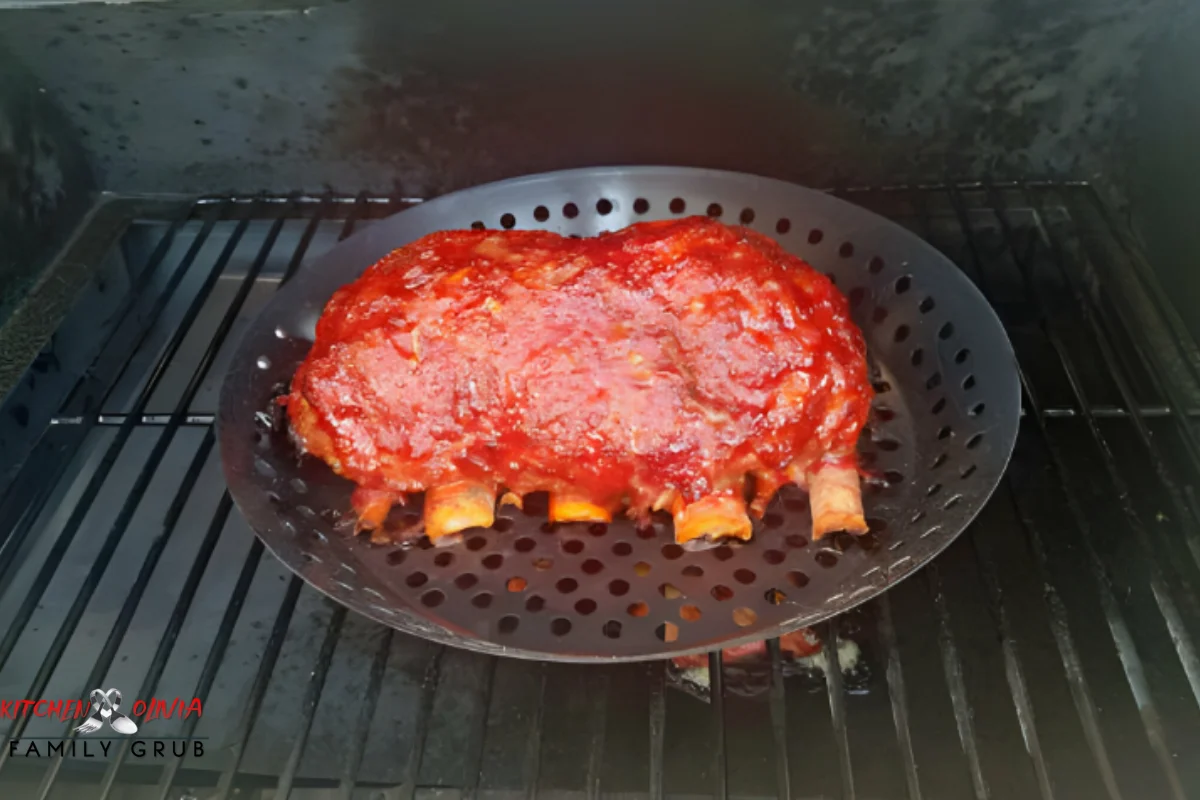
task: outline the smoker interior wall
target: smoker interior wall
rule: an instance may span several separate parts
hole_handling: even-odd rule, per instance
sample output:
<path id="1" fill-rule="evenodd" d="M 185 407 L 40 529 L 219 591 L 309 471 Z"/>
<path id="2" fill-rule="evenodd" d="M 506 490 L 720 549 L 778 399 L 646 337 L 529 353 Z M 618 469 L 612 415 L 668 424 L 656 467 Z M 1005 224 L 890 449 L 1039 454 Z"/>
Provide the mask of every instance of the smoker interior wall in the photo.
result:
<path id="1" fill-rule="evenodd" d="M 1152 183 L 1140 177 L 1175 114 L 1146 95 L 1148 76 L 1178 79 L 1161 65 L 1197 39 L 1170 34 L 1193 29 L 1196 12 L 1182 0 L 1053 0 L 1036 4 L 994 0 L 869 0 L 780 2 L 578 3 L 397 2 L 393 0 L 181 0 L 169 3 L 73 4 L 5 11 L 0 37 L 69 116 L 105 188 L 117 191 L 187 192 L 306 188 L 369 189 L 424 196 L 506 176 L 584 164 L 659 163 L 714 166 L 775 175 L 813 185 L 922 182 L 954 177 L 1076 177 L 1102 181 L 1121 202 Z"/>
<path id="2" fill-rule="evenodd" d="M 57 250 L 92 201 L 94 184 L 85 154 L 68 120 L 45 93 L 38 91 L 38 82 L 0 43 L 0 329 L 19 300 L 25 296 L 53 252 Z M 8 348 L 0 347 L 0 374 L 7 368 Z"/>

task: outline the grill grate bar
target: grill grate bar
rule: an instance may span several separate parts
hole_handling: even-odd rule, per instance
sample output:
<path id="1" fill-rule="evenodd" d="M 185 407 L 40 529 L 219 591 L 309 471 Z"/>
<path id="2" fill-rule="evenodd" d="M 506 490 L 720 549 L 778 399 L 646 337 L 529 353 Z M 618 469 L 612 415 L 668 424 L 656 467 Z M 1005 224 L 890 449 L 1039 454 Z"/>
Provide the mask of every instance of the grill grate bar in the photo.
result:
<path id="1" fill-rule="evenodd" d="M 276 617 L 253 682 L 247 703 L 239 722 L 232 750 L 232 763 L 222 774 L 218 782 L 216 796 L 227 798 L 247 747 L 248 739 L 267 690 L 270 679 L 284 642 L 303 584 L 300 578 L 294 576 L 289 579 L 286 593 Z M 165 800 L 173 785 L 174 770 L 178 769 L 179 762 L 175 761 L 170 774 L 165 776 L 159 800 Z"/>
<path id="2" fill-rule="evenodd" d="M 853 800 L 856 796 L 853 768 L 849 744 L 842 670 L 838 653 L 838 637 L 832 621 L 819 625 L 823 651 L 826 658 L 825 681 L 830 707 L 830 716 L 834 740 L 836 744 L 844 800 Z"/>
<path id="3" fill-rule="evenodd" d="M 588 800 L 599 800 L 601 795 L 600 776 L 604 750 L 607 723 L 607 707 L 609 692 L 609 677 L 607 673 L 600 673 L 597 686 L 594 687 L 593 701 L 589 716 L 591 725 L 591 733 L 587 766 L 585 790 Z"/>
<path id="4" fill-rule="evenodd" d="M 66 524 L 32 590 L 39 595 L 52 576 L 52 572 L 68 547 L 116 461 L 121 447 L 134 430 L 134 424 L 131 419 L 119 429 L 104 458 L 98 466 Z M 0 585 L 7 584 L 16 553 L 39 517 L 51 494 L 52 488 L 69 465 L 70 457 L 61 457 L 59 469 L 53 479 L 44 482 L 22 518 L 6 538 L 4 548 L 0 550 Z M 209 214 L 195 240 L 176 268 L 168 287 L 154 309 L 154 320 L 160 316 L 170 296 L 189 270 L 220 216 L 215 212 Z M 165 367 L 152 372 L 134 404 L 131 416 L 135 418 L 144 412 L 154 390 L 162 379 Z M 163 362 L 169 360 L 179 348 L 185 336 L 183 325 L 172 336 L 164 352 Z M 15 627 L 11 627 L 0 645 L 0 666 L 6 664 L 16 639 L 8 640 Z M 198 314 L 204 301 L 198 296 L 185 314 L 185 320 Z M 84 439 L 81 431 L 70 450 L 72 457 Z M 18 634 L 28 620 L 27 616 L 15 629 Z M 150 324 L 143 332 L 141 341 L 145 341 L 150 329 Z M 37 477 L 36 472 L 31 472 L 32 477 Z"/>
<path id="5" fill-rule="evenodd" d="M 195 560 L 184 582 L 177 602 L 159 645 L 155 652 L 137 697 L 152 696 L 165 669 L 208 564 L 232 509 L 232 501 L 227 494 L 222 497 L 199 549 Z M 101 800 L 106 797 L 111 788 L 113 781 L 131 746 L 131 740 L 125 738 L 120 744 L 116 757 L 107 771 L 101 785 Z M 139 726 L 145 715 L 132 715 Z M 51 780 L 47 785 L 43 798 L 48 795 Z M 253 563 L 257 565 L 257 555 Z"/>
<path id="6" fill-rule="evenodd" d="M 1112 327 L 1099 321 L 1091 299 L 1081 289 L 1071 270 L 1067 269 L 1062 248 L 1050 229 L 1041 223 L 1045 213 L 1039 204 L 1035 209 L 1039 223 L 1038 228 L 1049 245 L 1057 270 L 1071 288 L 1075 301 L 1092 332 L 1092 338 L 1098 345 L 1107 368 L 1124 401 L 1128 404 L 1134 396 L 1124 365 L 1120 362 L 1113 346 Z M 1178 482 L 1169 469 L 1161 451 L 1155 443 L 1141 414 L 1135 412 L 1131 417 L 1140 440 L 1148 453 L 1159 480 L 1167 490 L 1179 519 L 1197 520 L 1192 510 L 1187 507 Z M 1012 240 L 1014 235 L 1002 198 L 996 197 L 995 213 L 1008 240 Z M 1200 566 L 1200 545 L 1191 526 L 1185 526 L 1183 532 L 1193 558 Z M 1108 459 L 1113 460 L 1107 442 L 1101 442 Z M 1032 295 L 1033 291 L 1024 267 L 1022 272 Z M 1189 453 L 1195 458 L 1195 451 L 1188 447 Z M 1136 409 L 1136 400 L 1130 407 Z"/>
<path id="7" fill-rule="evenodd" d="M 715 782 L 714 795 L 718 800 L 727 800 L 728 796 L 725 697 L 723 661 L 722 651 L 718 650 L 708 654 L 708 665 L 710 680 L 710 698 L 712 709 L 714 743 L 715 741 L 714 768 L 714 778 Z"/>
<path id="8" fill-rule="evenodd" d="M 1085 411 L 1084 416 L 1092 436 L 1099 448 L 1105 468 L 1123 512 L 1141 547 L 1149 574 L 1151 590 L 1159 607 L 1194 695 L 1200 702 L 1200 659 L 1172 595 L 1168 590 L 1168 582 L 1176 587 L 1176 592 L 1188 599 L 1190 592 L 1164 573 L 1155 555 L 1149 532 L 1132 504 L 1128 485 L 1119 470 L 1110 445 L 1094 418 L 1087 411 L 1087 400 L 1078 370 L 1065 345 L 1050 322 L 1048 314 L 1033 285 L 1028 257 L 1019 254 L 1013 234 L 1001 201 L 995 208 L 996 215 L 1023 280 L 1026 295 L 1039 315 L 1039 327 L 1051 344 L 1075 397 Z M 974 246 L 974 234 L 967 221 L 960 196 L 953 195 L 955 206 L 964 224 L 970 245 Z M 1107 363 L 1109 374 L 1115 379 L 1121 370 L 1109 359 Z M 1077 297 L 1086 316 L 1087 301 Z M 1189 606 L 1196 607 L 1193 600 Z"/>
<path id="9" fill-rule="evenodd" d="M 534 800 L 540 780 L 541 766 L 541 754 L 544 726 L 545 704 L 548 675 L 546 663 L 541 663 L 539 667 L 539 686 L 537 700 L 534 711 L 531 735 L 527 744 L 522 774 L 525 781 L 527 800 Z"/>
<path id="10" fill-rule="evenodd" d="M 885 593 L 878 598 L 879 618 L 878 628 L 880 641 L 885 652 L 886 662 L 886 679 L 896 735 L 902 759 L 909 800 L 922 800 L 921 792 L 909 723 L 909 712 L 900 656 L 888 597 Z"/>
<path id="11" fill-rule="evenodd" d="M 169 427 L 156 443 L 115 520 L 112 524 L 101 548 L 56 636 L 27 696 L 32 698 L 40 695 L 68 644 L 106 568 L 154 475 L 155 471 L 173 437 L 174 428 Z M 53 551 L 39 573 L 33 588 L 22 605 L 0 644 L 0 665 L 6 662 L 53 576 L 63 552 L 81 527 L 84 517 L 99 492 L 98 478 L 109 470 L 101 470 L 92 480 L 84 496 L 76 506 L 66 528 L 56 541 L 55 550 L 61 548 L 56 559 Z M 223 268 L 250 219 L 248 215 L 243 217 L 230 242 L 212 270 L 201 293 L 205 298 Z M 195 378 L 181 400 L 177 413 L 189 403 L 199 387 L 199 380 Z M 27 717 L 15 723 L 5 737 L 5 743 L 18 737 L 27 724 Z M 109 445 L 104 464 L 115 464 L 119 438 Z M 181 341 L 183 330 L 192 322 L 186 318 L 172 341 Z M 5 764 L 11 751 L 6 746 L 0 754 L 0 768 Z M 199 311 L 199 303 L 195 301 L 189 311 Z M 158 374 L 166 370 L 162 365 Z"/>
<path id="12" fill-rule="evenodd" d="M 351 748 L 344 765 L 339 786 L 339 795 L 346 800 L 351 799 L 365 751 L 371 724 L 382 689 L 388 661 L 394 638 L 394 629 L 384 627 L 379 633 L 380 642 L 372 662 Z"/>
<path id="13" fill-rule="evenodd" d="M 1024 669 L 1020 660 L 1017 644 L 1012 632 L 995 565 L 989 554 L 984 552 L 978 536 L 971 539 L 973 548 L 999 634 L 1005 666 L 1006 679 L 1009 685 L 1024 742 L 1032 761 L 1041 797 L 1045 800 L 1052 800 L 1054 796 L 1038 732 L 1034 711 L 1027 687 Z"/>
<path id="14" fill-rule="evenodd" d="M 951 627 L 949 609 L 936 563 L 930 563 L 924 571 L 925 580 L 935 607 L 938 624 L 938 639 L 944 671 L 960 741 L 967 763 L 976 800 L 987 800 L 990 794 L 982 769 L 971 709 L 963 676 L 962 660 Z"/>
<path id="15" fill-rule="evenodd" d="M 651 800 L 664 800 L 666 711 L 665 690 L 665 678 L 666 662 L 655 662 L 648 667 L 649 685 L 649 792 Z"/>
<path id="16" fill-rule="evenodd" d="M 1036 411 L 1038 402 L 1022 372 L 1022 383 L 1031 406 L 1042 438 L 1047 447 L 1069 510 L 1086 551 L 1103 612 L 1128 682 L 1137 704 L 1148 740 L 1160 762 L 1175 797 L 1183 798 L 1184 794 L 1180 780 L 1165 740 L 1161 719 L 1150 693 L 1143 666 L 1133 641 L 1128 624 L 1121 613 L 1112 589 L 1114 583 L 1099 555 L 1092 544 L 1092 532 L 1078 498 L 1066 480 L 1066 469 L 1059 449 L 1050 436 L 1043 418 Z"/>
<path id="17" fill-rule="evenodd" d="M 1069 510 L 1083 543 L 1098 591 L 1101 606 L 1129 685 L 1134 695 L 1148 740 L 1162 767 L 1174 796 L 1183 797 L 1182 785 L 1166 744 L 1163 726 L 1149 689 L 1142 664 L 1126 621 L 1121 613 L 1112 589 L 1114 583 L 1093 544 L 1091 528 L 1078 498 L 1067 480 L 1068 471 L 1057 444 L 1050 434 L 1037 395 L 1024 371 L 1019 369 L 1026 406 L 1031 410 L 1042 440 L 1046 446 Z M 960 218 L 974 272 L 973 277 L 985 295 L 990 296 L 989 287 L 980 267 L 980 256 L 973 229 L 967 219 Z M 1015 254 L 1015 244 L 1008 240 L 1009 249 Z M 936 565 L 930 565 L 935 572 Z"/>
<path id="18" fill-rule="evenodd" d="M 170 424 L 156 442 L 104 541 L 26 696 L 35 699 L 44 691 L 86 608 L 173 439 L 178 426 Z M 164 532 L 151 549 L 100 658 L 111 661 L 133 614 L 174 527 L 179 505 L 192 488 L 186 484 L 186 488 L 178 493 L 164 521 Z M 231 327 L 242 304 L 235 301 L 228 311 L 178 403 L 173 416 L 179 417 L 195 397 L 225 335 Z M 252 214 L 245 214 L 221 254 L 200 293 L 205 299 L 228 262 L 252 219 Z M 44 586 L 30 594 L 18 617 L 18 622 L 8 631 L 14 646 L 34 608 L 24 613 L 26 606 L 37 604 L 45 590 Z M 205 438 L 208 447 L 202 447 L 184 479 L 193 485 L 214 438 L 209 434 Z M 30 718 L 24 717 L 14 723 L 5 741 L 19 738 Z M 251 269 L 237 296 L 243 301 L 258 270 Z M 275 238 L 269 236 L 257 266 L 259 270 Z M 7 761 L 10 752 L 7 748 L 0 755 L 0 769 Z M 52 572 L 58 563 L 49 561 L 42 569 Z M 0 650 L 0 663 L 4 662 L 11 651 Z M 186 319 L 179 330 L 184 332 L 192 321 Z M 166 370 L 166 359 L 160 362 L 162 373 Z M 77 525 L 70 533 L 72 540 L 78 529 Z M 114 453 L 115 443 L 110 445 L 109 454 Z M 93 683 L 100 677 L 94 676 L 88 680 Z M 78 505 L 72 519 L 80 513 Z M 195 301 L 189 311 L 198 308 Z"/>
<path id="19" fill-rule="evenodd" d="M 779 639 L 772 639 L 766 642 L 771 663 L 771 680 L 769 692 L 769 711 L 775 750 L 776 789 L 779 797 L 791 798 L 786 712 L 786 690 L 782 668 L 782 656 Z"/>
<path id="20" fill-rule="evenodd" d="M 255 203 L 274 204 L 288 203 L 310 205 L 340 205 L 353 206 L 366 204 L 378 206 L 396 206 L 398 210 L 424 202 L 425 198 L 413 197 L 394 197 L 386 195 L 376 195 L 364 191 L 357 194 L 336 194 L 331 192 L 319 194 L 294 193 L 287 196 L 262 196 L 258 195 L 232 196 L 211 196 L 198 198 L 195 202 L 200 206 L 230 203 L 237 205 L 246 205 Z"/>
<path id="21" fill-rule="evenodd" d="M 1079 652 L 1071 632 L 1065 607 L 1051 579 L 1041 533 L 1034 525 L 1032 519 L 1024 513 L 1024 507 L 1013 484 L 1006 478 L 1004 482 L 1009 501 L 1016 511 L 1032 556 L 1044 596 L 1051 629 L 1086 740 L 1109 797 L 1118 800 L 1121 796 L 1111 761 L 1099 725 L 1097 707 L 1085 675 Z"/>
<path id="22" fill-rule="evenodd" d="M 445 646 L 438 646 L 427 664 L 423 678 L 420 704 L 414 727 L 413 744 L 409 751 L 406 761 L 403 780 L 397 794 L 400 800 L 413 800 L 417 786 L 419 772 L 423 758 L 425 745 L 431 718 L 435 696 L 440 679 L 441 666 L 445 650 Z M 540 748 L 540 734 L 537 741 Z"/>
<path id="23" fill-rule="evenodd" d="M 279 777 L 275 790 L 275 796 L 284 800 L 289 797 L 311 730 L 317 706 L 326 681 L 348 612 L 344 606 L 338 605 L 333 611 L 301 705 L 302 720 L 298 735 L 294 743 L 285 766 Z"/>
<path id="24" fill-rule="evenodd" d="M 0 520 L 12 519 L 13 524 L 4 528 L 10 531 L 0 544 L 0 583 L 6 578 L 8 565 L 14 552 L 19 549 L 37 517 L 83 442 L 88 428 L 78 430 L 64 452 L 60 452 L 46 464 L 39 463 L 37 455 L 50 449 L 45 441 L 41 443 L 4 496 L 0 509 Z M 137 275 L 141 279 L 116 312 L 117 318 L 127 318 L 141 300 L 147 278 L 155 273 L 165 259 L 179 231 L 196 208 L 190 203 L 172 221 Z M 144 342 L 189 269 L 182 261 L 164 287 L 148 314 L 149 318 L 131 352 L 135 352 Z M 79 378 L 67 396 L 66 406 L 83 402 L 94 395 L 104 395 L 106 391 L 94 365 Z M 120 331 L 119 325 L 112 328 L 98 352 L 97 362 L 101 361 Z M 16 506 L 18 516 L 14 519 L 10 506 Z"/>
<path id="25" fill-rule="evenodd" d="M 244 562 L 210 650 L 194 690 L 194 696 L 206 700 L 221 664 L 241 611 L 265 549 L 260 540 L 255 539 Z M 128 752 L 128 746 L 123 746 L 105 774 L 100 800 L 105 800 L 113 785 L 117 774 Z M 178 757 L 166 762 L 160 782 L 160 800 L 164 800 L 171 789 L 182 759 Z M 199 723 L 199 716 L 186 718 L 181 732 L 183 737 L 190 738 Z M 283 605 L 287 606 L 289 599 L 293 608 L 300 587 L 295 587 L 295 596 L 292 596 L 293 585 L 289 585 Z M 267 646 L 268 652 L 272 646 L 270 640 Z"/>
<path id="26" fill-rule="evenodd" d="M 210 434 L 205 437 L 192 460 L 173 502 L 164 519 L 162 535 L 155 539 L 129 592 L 95 663 L 78 696 L 82 697 L 98 686 L 115 659 L 120 645 L 132 621 L 160 559 L 175 531 L 177 521 L 185 500 L 189 498 L 215 443 L 215 438 Z M 170 626 L 160 645 L 151 668 L 161 670 L 165 663 L 194 593 L 232 507 L 232 501 L 227 494 L 219 504 L 185 584 L 176 609 L 179 621 L 172 631 Z M 48 797 L 65 757 L 65 750 L 57 755 L 48 772 L 39 793 L 40 800 Z M 57 659 L 52 663 L 44 663 L 37 676 L 47 676 L 36 691 L 39 695 L 57 665 Z M 69 723 L 64 734 L 65 738 L 75 738 L 74 725 Z M 15 739 L 20 735 L 14 725 Z"/>
<path id="27" fill-rule="evenodd" d="M 1139 284 L 1149 297 L 1159 318 L 1165 320 L 1193 387 L 1200 387 L 1200 350 L 1178 312 L 1166 296 L 1164 288 L 1153 277 L 1153 271 L 1138 251 L 1129 244 L 1127 236 L 1120 226 L 1115 224 L 1096 191 L 1090 188 L 1087 192 L 1088 206 L 1099 219 L 1102 227 L 1112 235 L 1123 253 L 1124 259 L 1133 269 Z M 1135 338 L 1134 344 L 1140 358 L 1151 367 L 1152 376 L 1157 379 L 1168 397 L 1176 397 L 1175 387 L 1172 381 L 1163 381 L 1157 374 L 1156 361 L 1147 358 L 1140 342 Z M 1200 446 L 1196 441 L 1194 430 L 1182 430 L 1194 456 Z"/>
<path id="28" fill-rule="evenodd" d="M 482 774 L 484 751 L 493 696 L 498 658 L 488 657 L 486 675 L 482 692 L 481 712 L 479 716 L 479 723 L 471 739 L 469 753 L 465 761 L 473 766 L 467 773 L 466 783 L 462 791 L 463 800 L 473 800 L 477 795 Z"/>
<path id="29" fill-rule="evenodd" d="M 283 605 L 273 627 L 273 631 L 281 631 L 279 646 L 265 655 L 255 680 L 255 687 L 239 728 L 234 761 L 222 774 L 218 786 L 218 797 L 227 798 L 235 781 L 261 706 L 272 673 L 282 648 L 282 638 L 286 633 L 295 609 L 295 600 Z M 310 221 L 279 285 L 283 285 L 295 273 L 303 259 L 328 205 L 323 203 Z M 300 753 L 289 754 L 290 776 L 286 768 L 281 775 L 277 793 L 281 791 L 284 796 L 288 793 L 305 742 L 312 725 L 313 717 L 306 707 L 306 720 L 299 741 Z M 360 195 L 344 222 L 339 239 L 343 239 L 350 235 L 366 206 L 364 195 Z M 316 686 L 311 708 L 315 711 L 329 666 L 325 661 L 325 643 L 323 643 L 315 670 L 322 673 L 319 683 L 310 682 L 310 691 Z M 328 658 L 331 659 L 341 630 L 341 620 L 344 616 L 345 608 L 338 605 L 329 625 L 326 642 L 332 637 Z M 302 585 L 298 577 L 293 576 L 289 582 L 289 599 L 294 584 L 298 595 Z M 292 755 L 298 760 L 292 765 Z"/>

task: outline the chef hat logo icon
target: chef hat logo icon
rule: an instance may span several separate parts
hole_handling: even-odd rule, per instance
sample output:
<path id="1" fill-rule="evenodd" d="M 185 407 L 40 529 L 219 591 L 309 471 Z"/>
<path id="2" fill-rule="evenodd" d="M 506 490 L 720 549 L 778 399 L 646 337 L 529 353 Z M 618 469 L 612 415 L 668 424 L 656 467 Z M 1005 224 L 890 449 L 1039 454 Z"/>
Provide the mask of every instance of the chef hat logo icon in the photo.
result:
<path id="1" fill-rule="evenodd" d="M 122 701 L 122 696 L 119 690 L 112 688 L 108 690 L 94 689 L 90 695 L 90 703 L 93 710 L 91 715 L 75 728 L 76 732 L 82 734 L 90 734 L 102 729 L 106 724 L 118 733 L 130 735 L 137 733 L 138 727 L 127 715 L 120 712 L 119 708 Z"/>

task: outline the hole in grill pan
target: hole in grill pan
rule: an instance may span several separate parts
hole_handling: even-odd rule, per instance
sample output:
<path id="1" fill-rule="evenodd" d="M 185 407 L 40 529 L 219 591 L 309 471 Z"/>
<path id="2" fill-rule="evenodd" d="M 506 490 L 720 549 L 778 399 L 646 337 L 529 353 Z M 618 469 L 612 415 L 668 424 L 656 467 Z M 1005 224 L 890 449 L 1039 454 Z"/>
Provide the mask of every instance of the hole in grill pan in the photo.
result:
<path id="1" fill-rule="evenodd" d="M 597 607 L 597 603 L 593 600 L 589 598 L 584 598 L 578 601 L 577 601 L 574 607 L 577 613 L 584 615 L 589 615 L 595 611 Z"/>
<path id="2" fill-rule="evenodd" d="M 736 624 L 741 627 L 747 627 L 753 625 L 757 620 L 757 614 L 751 609 L 747 607 L 740 607 L 733 610 L 733 619 Z"/>
<path id="3" fill-rule="evenodd" d="M 822 549 L 815 554 L 814 559 L 819 565 L 825 568 L 831 568 L 837 565 L 838 561 L 838 552 L 828 549 Z"/>
<path id="4" fill-rule="evenodd" d="M 800 571 L 790 571 L 787 575 L 788 580 L 794 587 L 801 588 L 807 586 L 810 581 L 809 577 L 804 573 Z"/>

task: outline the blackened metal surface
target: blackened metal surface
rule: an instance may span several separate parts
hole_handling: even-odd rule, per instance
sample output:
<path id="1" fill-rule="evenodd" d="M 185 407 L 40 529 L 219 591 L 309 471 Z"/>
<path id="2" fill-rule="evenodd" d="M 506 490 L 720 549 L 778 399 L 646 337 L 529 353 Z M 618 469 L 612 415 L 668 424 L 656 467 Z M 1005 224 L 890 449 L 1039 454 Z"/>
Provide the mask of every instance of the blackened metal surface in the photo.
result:
<path id="1" fill-rule="evenodd" d="M 52 278 L 42 280 L 35 302 L 25 302 L 55 252 L 59 251 L 92 203 L 95 184 L 80 142 L 63 111 L 11 53 L 0 44 L 0 190 L 0 401 L 10 392 L 73 303 L 89 288 L 96 293 L 96 285 L 112 278 L 111 270 L 105 271 L 101 265 L 61 264 Z M 59 365 L 42 362 L 39 374 L 57 373 Z M 17 325 L 10 319 L 19 308 L 25 318 Z"/>
<path id="2" fill-rule="evenodd" d="M 467 0 L 437 3 L 316 0 L 187 0 L 183 2 L 89 5 L 8 11 L 0 35 L 67 113 L 91 153 L 105 188 L 121 191 L 203 191 L 364 187 L 425 197 L 502 178 L 583 164 L 672 163 L 772 174 L 811 185 L 936 180 L 947 174 L 1107 175 L 1124 170 L 1143 66 L 1196 11 L 1181 0 L 1042 3 L 1033 15 L 998 0 L 828 3 L 692 2 L 686 8 L 621 0 L 600 5 L 564 4 L 546 0 L 513 6 Z"/>
<path id="3" fill-rule="evenodd" d="M 292 263 L 324 253 L 343 231 L 400 209 L 385 198 L 295 198 L 256 278 L 247 278 L 277 222 L 278 197 L 251 209 L 246 199 L 197 205 L 139 298 L 151 310 L 166 292 L 163 313 L 134 316 L 97 361 L 127 364 L 124 376 L 99 368 L 91 407 L 63 406 L 13 490 L 0 497 L 0 645 L 0 700 L 85 695 L 95 674 L 130 698 L 201 696 L 203 717 L 143 720 L 146 736 L 206 736 L 204 757 L 148 759 L 124 739 L 101 758 L 11 755 L 0 766 L 0 794 L 7 797 L 170 798 L 244 797 L 290 783 L 292 798 L 580 798 L 598 793 L 643 798 L 694 796 L 916 798 L 1184 798 L 1200 795 L 1200 767 L 1187 757 L 1200 743 L 1194 652 L 1200 618 L 1192 588 L 1199 585 L 1194 409 L 1174 406 L 1171 395 L 1188 395 L 1186 360 L 1167 374 L 1143 338 L 1145 322 L 1127 323 L 1123 293 L 1103 276 L 1131 267 L 1106 223 L 1097 221 L 1090 187 L 972 186 L 851 192 L 850 199 L 909 227 L 936 245 L 980 286 L 1005 323 L 1025 377 L 1024 415 L 1012 464 L 996 494 L 964 535 L 924 571 L 813 634 L 827 645 L 814 656 L 742 671 L 727 660 L 720 706 L 675 689 L 660 662 L 606 666 L 535 663 L 449 649 L 386 629 L 355 613 L 346 616 L 270 557 L 230 504 L 210 437 L 217 390 L 233 349 L 228 344 L 269 298 Z M 135 224 L 126 236 L 152 240 L 129 250 L 139 271 L 167 227 Z M 245 284 L 252 284 L 215 359 L 204 356 Z M 163 436 L 172 439 L 143 494 L 129 494 Z M 25 724 L 24 736 L 62 736 L 67 723 L 38 717 Z M 214 285 L 204 282 L 248 212 L 250 217 Z M 183 417 L 174 415 L 197 368 L 209 364 Z M 197 240 L 187 279 L 166 291 Z M 108 457 L 113 460 L 93 497 L 86 490 Z M 116 546 L 104 569 L 89 576 L 110 541 Z M 841 676 L 827 678 L 835 643 Z M 80 527 L 64 545 L 70 518 L 78 514 Z"/>
<path id="4" fill-rule="evenodd" d="M 300 270 L 256 318 L 240 342 L 222 391 L 218 429 L 226 477 L 236 503 L 273 553 L 314 587 L 376 621 L 456 646 L 511 656 L 587 661 L 660 658 L 753 642 L 818 622 L 859 604 L 911 574 L 947 546 L 982 508 L 1003 474 L 1019 424 L 1019 385 L 1012 351 L 999 321 L 973 285 L 940 254 L 900 227 L 824 193 L 749 175 L 680 168 L 617 167 L 543 174 L 469 189 L 427 202 L 373 225 Z M 812 518 L 802 493 L 779 492 L 749 542 L 723 545 L 705 553 L 685 553 L 663 523 L 639 530 L 628 518 L 600 525 L 548 525 L 544 504 L 526 503 L 523 514 L 501 515 L 492 530 L 465 531 L 461 544 L 437 550 L 426 540 L 385 547 L 353 535 L 352 485 L 316 459 L 299 457 L 277 400 L 312 344 L 317 318 L 333 293 L 393 249 L 434 231 L 490 226 L 511 215 L 516 227 L 590 236 L 641 220 L 669 219 L 704 209 L 763 231 L 835 281 L 847 297 L 876 372 L 873 413 L 859 445 L 861 462 L 876 477 L 864 486 L 864 509 L 872 529 L 865 537 L 810 542 Z"/>

